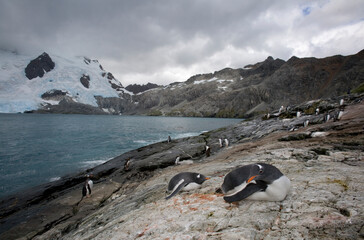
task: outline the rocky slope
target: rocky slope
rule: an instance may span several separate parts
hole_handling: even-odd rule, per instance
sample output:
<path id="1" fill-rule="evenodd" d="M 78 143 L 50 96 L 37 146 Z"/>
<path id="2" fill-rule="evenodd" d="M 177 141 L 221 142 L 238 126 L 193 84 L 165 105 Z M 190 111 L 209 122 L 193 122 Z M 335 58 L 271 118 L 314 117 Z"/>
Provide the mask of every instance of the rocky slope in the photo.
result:
<path id="1" fill-rule="evenodd" d="M 84 173 L 74 176 L 67 176 L 56 182 L 45 185 L 1 201 L 0 206 L 1 213 L 0 239 L 357 239 L 364 236 L 364 187 L 362 183 L 364 179 L 364 95 L 347 95 L 343 105 L 338 104 L 341 98 L 312 101 L 297 105 L 280 114 L 272 111 L 271 118 L 265 120 L 261 117 L 193 137 L 157 143 L 124 154 L 106 163 L 88 171 L 94 174 L 94 191 L 92 197 L 84 199 L 78 206 Z M 225 175 L 236 167 L 255 162 L 266 162 L 276 166 L 291 179 L 292 185 L 291 191 L 285 200 L 281 202 L 254 201 L 244 200 L 237 205 L 231 205 L 224 202 L 221 194 L 217 193 Z M 179 194 L 168 201 L 164 199 L 168 180 L 177 173 L 183 171 L 196 171 L 211 177 L 201 189 Z M 344 108 L 344 113 L 339 121 L 323 121 L 328 112 L 334 116 Z M 182 160 L 194 160 L 192 165 L 174 165 L 176 156 L 180 156 Z M 230 140 L 231 146 L 220 148 L 218 138 L 226 138 Z M 212 148 L 211 156 L 207 157 L 204 150 L 206 144 Z M 127 159 L 131 159 L 131 165 L 125 170 L 123 166 Z M 297 110 L 303 111 L 301 118 L 294 117 Z M 309 126 L 303 127 L 305 120 L 309 120 Z M 321 109 L 318 115 L 311 109 Z"/>
<path id="2" fill-rule="evenodd" d="M 301 58 L 293 57 L 286 61 L 269 57 L 265 61 L 239 69 L 233 69 L 227 68 L 213 73 L 201 74 L 192 77 L 185 82 L 171 84 L 163 88 L 157 88 L 133 97 L 133 101 L 139 103 L 130 113 L 157 115 L 186 116 L 225 117 L 243 117 L 270 111 L 281 106 L 293 105 L 312 99 L 326 98 L 341 95 L 358 87 L 364 80 L 364 50 L 356 54 L 349 56 L 334 56 L 320 59 L 314 58 Z"/>

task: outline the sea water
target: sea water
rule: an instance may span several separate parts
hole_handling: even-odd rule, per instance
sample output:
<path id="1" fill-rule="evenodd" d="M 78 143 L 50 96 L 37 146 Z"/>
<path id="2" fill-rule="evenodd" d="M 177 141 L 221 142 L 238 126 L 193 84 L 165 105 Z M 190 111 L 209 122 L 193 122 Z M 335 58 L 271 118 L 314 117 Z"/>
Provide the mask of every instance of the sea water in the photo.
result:
<path id="1" fill-rule="evenodd" d="M 0 114 L 0 198 L 25 188 L 56 180 L 65 175 L 87 169 L 103 163 L 125 152 L 150 144 L 167 140 L 169 135 L 173 139 L 199 135 L 203 132 L 215 129 L 241 121 L 240 119 L 198 118 L 166 117 L 126 116 L 104 115 L 73 115 L 51 114 Z"/>

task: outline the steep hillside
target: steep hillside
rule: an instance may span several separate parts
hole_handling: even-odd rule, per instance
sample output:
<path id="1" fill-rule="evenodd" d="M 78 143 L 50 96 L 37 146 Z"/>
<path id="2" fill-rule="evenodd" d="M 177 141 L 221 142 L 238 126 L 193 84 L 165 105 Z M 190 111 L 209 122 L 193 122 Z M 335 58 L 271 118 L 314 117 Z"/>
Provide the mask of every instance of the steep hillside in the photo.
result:
<path id="1" fill-rule="evenodd" d="M 320 59 L 314 58 L 301 58 L 293 57 L 286 61 L 269 57 L 265 61 L 239 69 L 233 69 L 227 68 L 213 73 L 201 74 L 192 77 L 185 82 L 171 84 L 165 87 L 151 90 L 133 97 L 134 101 L 138 102 L 137 108 L 133 109 L 133 113 L 156 115 L 190 116 L 225 117 L 241 117 L 273 110 L 282 106 L 286 106 L 309 100 L 338 96 L 354 89 L 364 82 L 364 50 L 355 55 L 347 56 L 334 56 Z"/>

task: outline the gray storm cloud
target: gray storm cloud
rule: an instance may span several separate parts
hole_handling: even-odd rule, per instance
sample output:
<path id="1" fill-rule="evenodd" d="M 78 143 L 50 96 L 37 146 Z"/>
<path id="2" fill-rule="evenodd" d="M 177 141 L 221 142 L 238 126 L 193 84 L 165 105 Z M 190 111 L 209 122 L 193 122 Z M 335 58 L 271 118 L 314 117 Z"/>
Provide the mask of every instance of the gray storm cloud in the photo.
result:
<path id="1" fill-rule="evenodd" d="M 363 49 L 364 27 L 364 5 L 360 0 L 316 1 L 233 1 L 211 0 L 158 1 L 76 0 L 51 1 L 47 0 L 0 0 L 0 48 L 30 54 L 39 54 L 44 51 L 64 56 L 73 55 L 82 55 L 98 59 L 107 70 L 112 72 L 123 85 L 151 82 L 161 84 L 187 80 L 190 76 L 198 73 L 211 72 L 227 67 L 236 68 L 263 60 L 269 56 L 286 60 L 292 56 L 305 57 L 311 56 L 318 57 L 340 54 L 344 55 L 353 54 Z"/>

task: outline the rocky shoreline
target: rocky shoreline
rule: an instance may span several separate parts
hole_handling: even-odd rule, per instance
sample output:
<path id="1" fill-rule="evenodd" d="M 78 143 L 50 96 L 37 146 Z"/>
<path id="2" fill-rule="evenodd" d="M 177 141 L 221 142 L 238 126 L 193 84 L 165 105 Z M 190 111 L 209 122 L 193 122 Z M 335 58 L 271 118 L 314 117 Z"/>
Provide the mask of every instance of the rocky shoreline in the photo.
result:
<path id="1" fill-rule="evenodd" d="M 364 188 L 363 184 L 364 180 L 364 95 L 347 95 L 340 98 L 314 101 L 291 107 L 279 115 L 278 112 L 271 113 L 269 119 L 257 118 L 197 136 L 152 144 L 123 154 L 101 165 L 75 175 L 64 177 L 58 181 L 43 185 L 9 197 L 0 201 L 0 239 L 265 239 L 357 239 L 364 235 Z M 238 206 L 231 206 L 223 201 L 222 196 L 215 192 L 222 182 L 223 176 L 236 167 L 258 161 L 271 163 L 276 166 L 292 180 L 292 189 L 287 198 L 281 202 L 242 201 Z M 164 199 L 168 180 L 175 174 L 182 171 L 198 171 L 211 177 L 200 189 L 193 192 L 180 194 L 168 201 Z M 91 198 L 84 199 L 78 207 L 77 203 L 81 197 L 81 186 L 86 173 L 92 173 L 94 177 L 94 191 Z M 334 118 L 344 107 L 344 114 L 340 121 L 324 121 L 325 116 L 329 112 Z M 182 160 L 192 160 L 194 164 L 184 165 L 174 165 L 177 155 Z M 221 148 L 218 142 L 219 138 L 228 138 L 231 146 Z M 211 149 L 211 156 L 207 157 L 205 153 L 206 143 Z M 131 163 L 128 169 L 124 169 L 124 162 L 129 159 Z M 295 117 L 297 111 L 301 111 L 303 115 L 299 118 Z M 339 104 L 343 97 L 345 107 Z M 320 114 L 315 114 L 316 108 L 320 108 Z M 309 120 L 309 125 L 304 127 L 305 120 Z"/>

